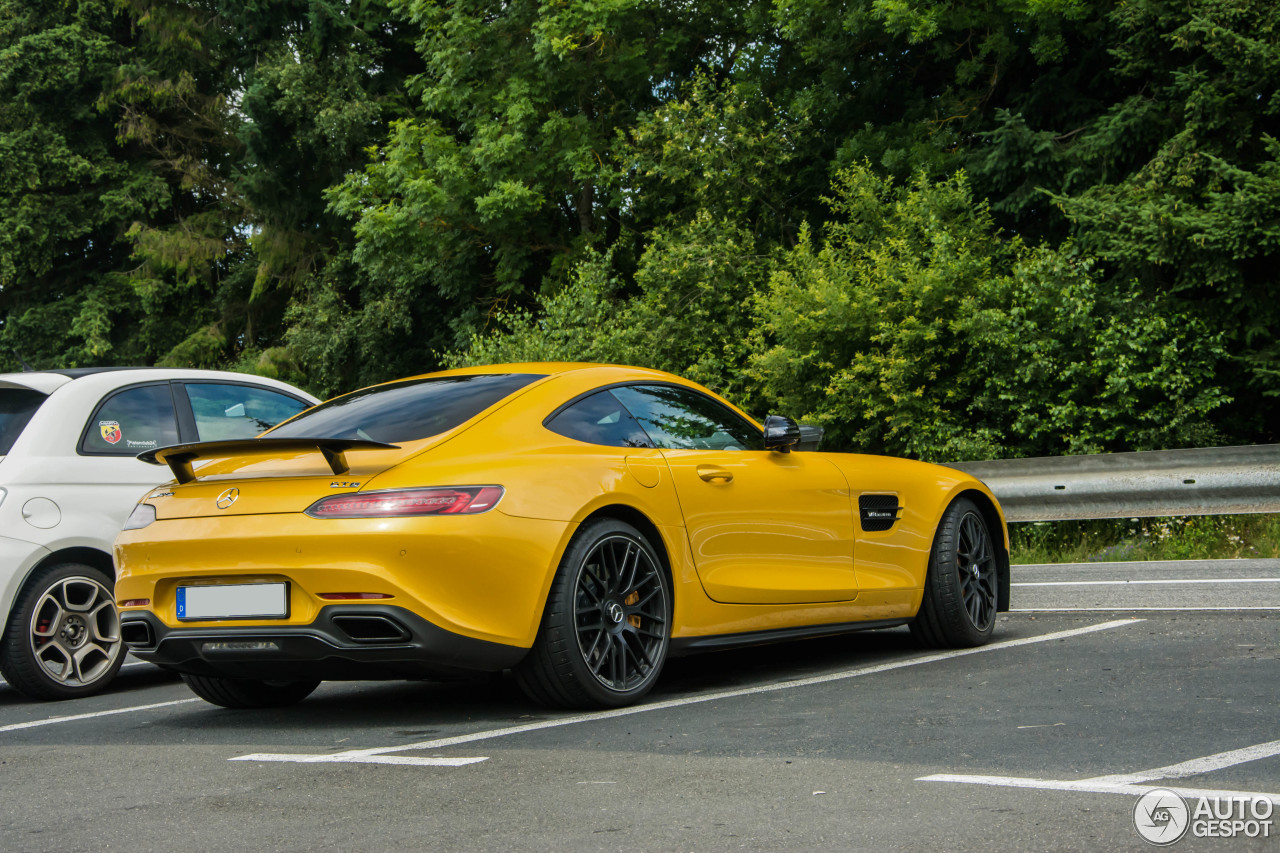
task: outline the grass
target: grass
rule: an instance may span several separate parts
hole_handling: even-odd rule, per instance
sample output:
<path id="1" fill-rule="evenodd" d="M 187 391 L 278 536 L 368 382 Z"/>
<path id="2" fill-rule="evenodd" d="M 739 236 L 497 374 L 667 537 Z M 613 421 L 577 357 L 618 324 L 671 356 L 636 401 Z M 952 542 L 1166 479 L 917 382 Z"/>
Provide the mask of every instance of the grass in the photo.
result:
<path id="1" fill-rule="evenodd" d="M 1168 517 L 1049 522 L 1013 523 L 1009 525 L 1013 564 L 1080 562 L 1248 558 L 1280 558 L 1280 514 Z"/>

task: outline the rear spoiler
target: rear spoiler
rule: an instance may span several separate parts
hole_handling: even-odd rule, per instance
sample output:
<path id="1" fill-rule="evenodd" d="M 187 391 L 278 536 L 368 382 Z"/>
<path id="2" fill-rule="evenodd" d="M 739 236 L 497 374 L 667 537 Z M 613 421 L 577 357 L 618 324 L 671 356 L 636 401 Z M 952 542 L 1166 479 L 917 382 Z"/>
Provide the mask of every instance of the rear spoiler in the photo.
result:
<path id="1" fill-rule="evenodd" d="M 350 469 L 344 454 L 350 450 L 376 450 L 399 449 L 399 446 L 370 440 L 319 438 L 265 438 L 258 438 L 192 443 L 167 446 L 143 452 L 136 457 L 142 461 L 156 465 L 168 465 L 180 485 L 189 483 L 197 479 L 191 463 L 198 459 L 256 456 L 272 456 L 311 450 L 319 451 L 335 475 L 346 474 Z"/>

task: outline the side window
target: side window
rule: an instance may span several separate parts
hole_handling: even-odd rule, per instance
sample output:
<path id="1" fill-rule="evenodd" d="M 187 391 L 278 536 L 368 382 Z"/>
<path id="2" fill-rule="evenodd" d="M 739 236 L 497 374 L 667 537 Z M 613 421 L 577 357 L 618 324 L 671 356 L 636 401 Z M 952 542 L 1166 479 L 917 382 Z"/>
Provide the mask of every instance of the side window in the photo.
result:
<path id="1" fill-rule="evenodd" d="M 209 441 L 251 438 L 308 408 L 306 403 L 281 393 L 246 385 L 196 382 L 187 382 L 184 386 L 192 408 L 199 441 Z"/>
<path id="2" fill-rule="evenodd" d="M 178 433 L 174 407 L 168 382 L 125 389 L 105 398 L 86 426 L 80 447 L 81 453 L 132 456 L 150 449 L 178 443 Z"/>
<path id="3" fill-rule="evenodd" d="M 546 424 L 547 428 L 561 435 L 592 444 L 610 446 L 652 448 L 653 444 L 640 426 L 621 403 L 608 391 L 602 391 L 578 401 L 560 412 Z"/>
<path id="4" fill-rule="evenodd" d="M 624 386 L 613 389 L 614 394 L 634 416 L 658 447 L 668 449 L 763 450 L 763 432 L 735 412 L 713 399 L 690 389 L 671 386 L 656 385 L 652 386 Z"/>

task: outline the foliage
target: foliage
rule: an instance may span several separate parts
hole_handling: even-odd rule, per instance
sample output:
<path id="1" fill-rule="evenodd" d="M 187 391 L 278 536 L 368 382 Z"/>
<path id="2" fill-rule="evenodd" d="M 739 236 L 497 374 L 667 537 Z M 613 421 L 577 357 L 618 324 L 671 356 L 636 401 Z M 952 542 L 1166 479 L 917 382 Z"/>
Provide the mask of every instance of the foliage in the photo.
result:
<path id="1" fill-rule="evenodd" d="M 985 146 L 975 149 L 973 164 L 980 172 L 979 185 L 994 192 L 996 210 L 1010 215 L 1022 229 L 1035 230 L 1034 221 L 1053 223 L 1035 233 L 1074 233 L 1082 249 L 1096 255 L 1114 280 L 1138 280 L 1145 296 L 1168 296 L 1178 310 L 1201 317 L 1208 326 L 1223 333 L 1232 358 L 1221 361 L 1215 381 L 1231 388 L 1235 401 L 1217 415 L 1223 431 L 1261 441 L 1278 441 L 1280 356 L 1280 309 L 1270 297 L 1280 239 L 1280 9 L 1262 0 L 1205 0 L 1184 4 L 1142 0 L 1115 5 L 1094 18 L 1106 27 L 1098 43 L 1109 54 L 1099 66 L 1110 69 L 1065 96 L 1070 105 L 1022 104 L 998 112 Z M 1055 202 L 1062 216 L 1044 202 Z"/>
<path id="2" fill-rule="evenodd" d="M 74 4 L 14 2 L 0 1 L 0 369 L 19 369 L 19 355 L 31 364 L 62 366 L 132 360 L 146 352 L 146 342 L 137 339 L 135 324 L 144 314 L 140 301 L 112 274 L 129 260 L 125 234 L 134 218 L 145 217 L 167 206 L 167 190 L 125 144 L 118 143 L 112 118 L 96 102 L 131 43 L 129 21 L 105 1 Z"/>
<path id="3" fill-rule="evenodd" d="M 864 166 L 839 173 L 827 235 L 818 248 L 806 234 L 758 297 L 757 307 L 766 348 L 751 362 L 766 394 L 783 409 L 824 425 L 833 446 L 940 460 L 961 460 L 1193 445 L 1214 440 L 1202 417 L 1225 402 L 1225 394 L 1210 382 L 1222 348 L 1196 319 L 1168 313 L 1160 303 L 1139 301 L 1129 289 L 1112 290 L 1094 278 L 1087 262 L 1072 257 L 1072 249 L 1031 248 L 998 232 L 985 205 L 975 201 L 963 173 L 937 183 L 920 176 L 910 186 L 898 186 Z"/>
<path id="4" fill-rule="evenodd" d="M 1016 523 L 1009 526 L 1012 558 L 1019 564 L 1205 559 L 1280 558 L 1280 516 L 1272 514 L 1254 515 L 1166 517 L 1057 522 Z"/>
<path id="5" fill-rule="evenodd" d="M 1241 390 L 1257 424 L 1256 399 L 1280 396 L 1280 310 L 1272 298 L 1274 265 L 1280 260 L 1280 65 L 1280 11 L 1274 4 L 1247 0 L 1214 0 L 1186 8 L 1147 1 L 1120 8 L 1112 17 L 1125 40 L 1115 49 L 1119 76 L 1144 83 L 1145 92 L 1128 97 L 1110 110 L 1102 127 L 1144 123 L 1156 128 L 1157 136 L 1137 170 L 1100 181 L 1077 194 L 1058 199 L 1082 235 L 1083 244 L 1124 274 L 1140 276 L 1150 291 L 1173 294 L 1180 303 L 1228 332 L 1246 377 Z"/>
<path id="6" fill-rule="evenodd" d="M 750 296 L 755 282 L 767 275 L 767 260 L 756 254 L 751 236 L 703 213 L 686 227 L 655 231 L 652 244 L 642 256 L 635 278 L 641 290 L 634 298 L 624 298 L 610 255 L 591 255 L 580 264 L 569 287 L 539 301 L 536 312 L 522 310 L 499 315 L 496 330 L 473 336 L 467 349 L 446 359 L 452 365 L 531 361 L 587 361 L 628 364 L 677 372 L 743 401 L 750 398 L 740 367 L 746 360 L 750 325 Z"/>
<path id="7" fill-rule="evenodd" d="M 654 91 L 697 46 L 694 31 L 664 26 L 665 7 L 635 0 L 561 4 L 475 0 L 445 5 L 415 0 L 400 6 L 422 35 L 417 46 L 427 69 L 411 85 L 421 104 L 415 114 L 393 124 L 388 140 L 374 149 L 372 162 L 329 194 L 333 211 L 354 221 L 358 243 L 353 258 L 369 280 L 365 300 L 397 306 L 407 346 L 452 345 L 449 324 L 421 320 L 449 317 L 454 335 L 465 336 L 491 308 L 540 289 L 547 273 L 568 270 L 583 252 L 617 239 L 622 203 L 605 175 L 616 132 L 656 99 Z"/>
<path id="8" fill-rule="evenodd" d="M 134 225 L 135 266 L 126 277 L 144 299 L 181 298 L 201 321 L 161 362 L 187 366 L 257 365 L 253 354 L 281 343 L 286 310 L 296 291 L 304 290 L 329 263 L 350 253 L 350 234 L 344 223 L 327 212 L 322 190 L 362 163 L 363 151 L 404 104 L 399 87 L 418 65 L 384 3 L 371 0 L 344 5 L 318 0 L 262 5 L 192 0 L 126 0 L 137 17 L 141 43 L 118 73 L 118 85 L 106 97 L 125 111 L 120 133 L 150 148 L 156 168 L 176 190 L 171 216 Z"/>
<path id="9" fill-rule="evenodd" d="M 1280 309 L 1272 295 L 1280 232 L 1280 10 L 1260 0 L 1038 0 L 926 3 L 915 0 L 709 0 L 700 4 L 635 0 L 278 0 L 246 3 L 229 0 L 0 0 L 0 367 L 127 363 L 227 366 L 282 376 L 326 395 L 448 363 L 506 358 L 591 358 L 662 366 L 703 380 L 755 411 L 778 410 L 821 418 L 835 444 L 939 458 L 1280 440 Z"/>

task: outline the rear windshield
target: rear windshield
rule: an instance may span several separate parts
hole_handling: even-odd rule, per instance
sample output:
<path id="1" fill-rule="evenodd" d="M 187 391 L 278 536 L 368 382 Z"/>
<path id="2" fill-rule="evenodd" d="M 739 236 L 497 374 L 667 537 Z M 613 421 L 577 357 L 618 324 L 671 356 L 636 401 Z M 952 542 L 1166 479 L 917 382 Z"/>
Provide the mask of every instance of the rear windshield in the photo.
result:
<path id="1" fill-rule="evenodd" d="M 36 411 L 46 398 L 45 394 L 34 390 L 3 388 L 0 392 L 0 456 L 7 455 L 15 442 Z"/>
<path id="2" fill-rule="evenodd" d="M 534 374 L 488 374 L 484 375 L 464 375 L 405 381 L 369 388 L 336 398 L 311 409 L 268 433 L 272 437 L 336 438 L 373 440 L 392 444 L 432 437 L 458 426 L 509 395 L 542 377 Z"/>

